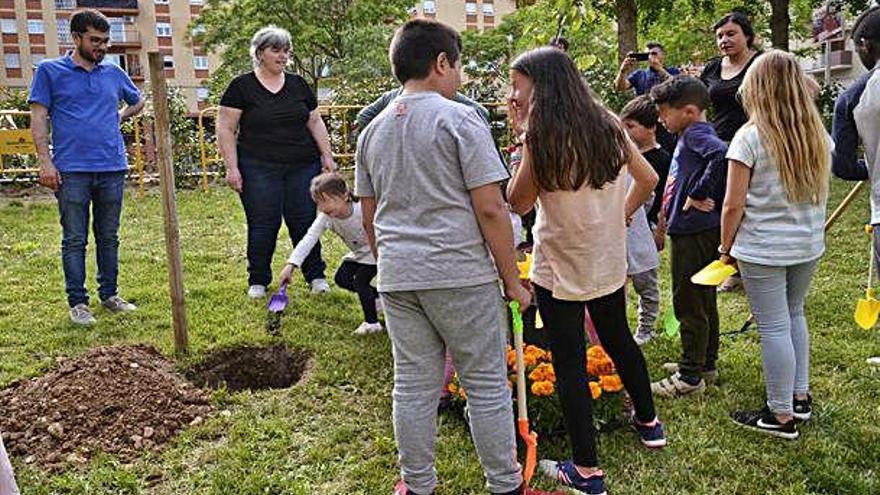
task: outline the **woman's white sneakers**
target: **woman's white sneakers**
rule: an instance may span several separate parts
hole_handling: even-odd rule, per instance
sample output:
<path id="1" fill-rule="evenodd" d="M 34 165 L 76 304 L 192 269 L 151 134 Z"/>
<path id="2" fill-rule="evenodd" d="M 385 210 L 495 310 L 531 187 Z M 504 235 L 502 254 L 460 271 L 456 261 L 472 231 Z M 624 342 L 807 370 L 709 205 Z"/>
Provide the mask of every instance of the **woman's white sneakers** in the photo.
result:
<path id="1" fill-rule="evenodd" d="M 260 299 L 266 297 L 266 286 L 262 285 L 251 285 L 248 290 L 247 296 L 252 299 Z"/>
<path id="2" fill-rule="evenodd" d="M 312 280 L 310 283 L 311 289 L 311 294 L 317 294 L 322 295 L 330 292 L 330 287 L 326 279 L 322 278 Z"/>
<path id="3" fill-rule="evenodd" d="M 380 322 L 372 323 L 363 322 L 357 329 L 355 329 L 353 333 L 356 335 L 366 335 L 381 332 L 385 330 Z"/>

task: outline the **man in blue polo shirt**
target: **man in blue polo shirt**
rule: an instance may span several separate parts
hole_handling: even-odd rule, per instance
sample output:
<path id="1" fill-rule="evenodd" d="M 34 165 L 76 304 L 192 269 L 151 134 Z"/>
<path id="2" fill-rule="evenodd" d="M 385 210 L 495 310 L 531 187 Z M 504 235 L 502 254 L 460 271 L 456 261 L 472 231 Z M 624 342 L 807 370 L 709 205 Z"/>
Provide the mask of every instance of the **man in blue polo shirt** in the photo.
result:
<path id="1" fill-rule="evenodd" d="M 138 90 L 124 71 L 116 66 L 102 61 L 109 47 L 110 24 L 106 17 L 94 10 L 81 10 L 70 18 L 70 28 L 76 49 L 66 56 L 41 62 L 35 72 L 29 98 L 32 115 L 32 130 L 40 163 L 39 182 L 53 190 L 57 199 L 63 233 L 62 242 L 62 260 L 71 319 L 75 324 L 90 325 L 96 322 L 88 304 L 89 300 L 85 285 L 85 257 L 88 238 L 90 208 L 93 215 L 92 225 L 96 244 L 98 293 L 103 306 L 114 312 L 132 311 L 137 308 L 120 297 L 117 292 L 118 258 L 118 232 L 127 162 L 124 143 L 119 127 L 120 122 L 136 114 L 143 108 L 144 102 Z M 49 144 L 49 125 L 51 121 L 52 153 Z M 120 101 L 128 105 L 119 111 Z"/>

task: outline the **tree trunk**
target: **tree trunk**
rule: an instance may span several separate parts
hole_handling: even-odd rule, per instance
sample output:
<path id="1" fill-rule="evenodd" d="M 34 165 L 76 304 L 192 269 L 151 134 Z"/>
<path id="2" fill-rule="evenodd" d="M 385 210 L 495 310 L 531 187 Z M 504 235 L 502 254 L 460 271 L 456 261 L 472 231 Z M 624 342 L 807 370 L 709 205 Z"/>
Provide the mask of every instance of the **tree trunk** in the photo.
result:
<path id="1" fill-rule="evenodd" d="M 617 35 L 619 62 L 623 60 L 629 52 L 636 51 L 638 47 L 637 34 L 637 23 L 638 15 L 637 6 L 635 0 L 615 0 L 615 8 L 617 16 Z"/>
<path id="2" fill-rule="evenodd" d="M 789 6 L 790 0 L 771 0 L 771 35 L 773 47 L 782 50 L 789 51 L 789 29 L 790 25 Z"/>

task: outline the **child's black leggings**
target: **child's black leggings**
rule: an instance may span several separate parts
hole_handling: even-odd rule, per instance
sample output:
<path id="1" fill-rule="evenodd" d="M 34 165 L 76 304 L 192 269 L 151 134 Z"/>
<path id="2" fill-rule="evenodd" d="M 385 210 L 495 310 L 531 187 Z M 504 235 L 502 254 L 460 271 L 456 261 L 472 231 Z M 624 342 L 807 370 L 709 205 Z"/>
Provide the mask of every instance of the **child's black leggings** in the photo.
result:
<path id="1" fill-rule="evenodd" d="M 336 285 L 350 291 L 357 293 L 364 315 L 364 321 L 368 323 L 378 323 L 378 318 L 376 304 L 376 300 L 378 296 L 377 290 L 371 286 L 371 282 L 377 273 L 377 269 L 376 265 L 372 265 L 364 264 L 349 260 L 344 260 L 339 267 L 334 277 Z"/>
<path id="2" fill-rule="evenodd" d="M 592 398 L 589 390 L 586 363 L 585 307 L 588 309 L 602 345 L 613 362 L 622 381 L 633 402 L 637 420 L 646 423 L 652 421 L 656 416 L 650 388 L 650 381 L 644 357 L 631 336 L 627 321 L 624 290 L 625 286 L 611 294 L 588 301 L 565 301 L 553 298 L 551 292 L 535 284 L 536 299 L 550 346 L 560 400 L 573 452 L 573 460 L 576 465 L 587 467 L 598 466 L 592 408 Z"/>

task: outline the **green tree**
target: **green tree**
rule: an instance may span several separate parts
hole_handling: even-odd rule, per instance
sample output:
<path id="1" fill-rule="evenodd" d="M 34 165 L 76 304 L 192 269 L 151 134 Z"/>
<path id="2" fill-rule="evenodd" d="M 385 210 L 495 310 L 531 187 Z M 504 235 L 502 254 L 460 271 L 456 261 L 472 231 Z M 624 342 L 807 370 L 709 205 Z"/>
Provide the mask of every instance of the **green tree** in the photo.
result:
<path id="1" fill-rule="evenodd" d="M 248 52 L 250 39 L 254 32 L 267 25 L 277 25 L 291 32 L 293 46 L 291 54 L 292 69 L 304 77 L 316 91 L 321 80 L 333 77 L 341 88 L 351 81 L 387 80 L 390 74 L 387 58 L 387 47 L 394 28 L 406 19 L 412 0 L 281 0 L 269 2 L 262 0 L 208 0 L 201 14 L 192 24 L 203 27 L 203 33 L 194 36 L 196 41 L 208 49 L 222 53 L 222 63 L 212 76 L 211 91 L 215 98 L 234 76 L 249 69 L 251 64 Z"/>

